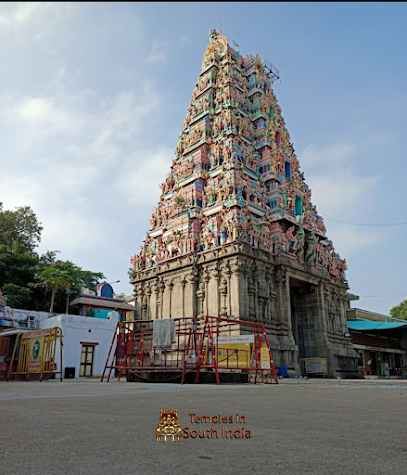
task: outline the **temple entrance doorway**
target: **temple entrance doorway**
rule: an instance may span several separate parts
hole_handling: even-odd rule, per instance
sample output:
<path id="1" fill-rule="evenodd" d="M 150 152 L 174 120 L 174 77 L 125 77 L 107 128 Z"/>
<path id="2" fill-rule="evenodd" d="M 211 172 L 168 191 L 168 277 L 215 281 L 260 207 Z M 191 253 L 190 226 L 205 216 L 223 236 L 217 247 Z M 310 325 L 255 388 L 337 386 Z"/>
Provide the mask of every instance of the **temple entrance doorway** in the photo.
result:
<path id="1" fill-rule="evenodd" d="M 304 358 L 321 357 L 321 346 L 319 343 L 320 337 L 319 312 L 318 301 L 314 286 L 308 282 L 290 277 L 290 297 L 291 315 L 292 329 L 295 342 L 298 348 L 298 359 Z"/>

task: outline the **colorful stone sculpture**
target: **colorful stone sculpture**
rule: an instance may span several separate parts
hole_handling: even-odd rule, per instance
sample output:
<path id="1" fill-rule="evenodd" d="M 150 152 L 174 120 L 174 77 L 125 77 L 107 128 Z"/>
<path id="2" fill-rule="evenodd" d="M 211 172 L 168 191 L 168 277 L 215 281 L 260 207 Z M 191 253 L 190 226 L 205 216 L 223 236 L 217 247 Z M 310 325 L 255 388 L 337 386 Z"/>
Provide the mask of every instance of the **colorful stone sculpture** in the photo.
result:
<path id="1" fill-rule="evenodd" d="M 305 182 L 278 104 L 267 69 L 258 56 L 249 55 L 244 58 L 228 44 L 228 40 L 217 31 L 211 30 L 209 44 L 202 59 L 202 70 L 195 88 L 170 170 L 160 187 L 162 192 L 158 205 L 152 212 L 151 228 L 138 252 L 131 260 L 134 272 L 140 272 L 182 255 L 205 251 L 237 241 L 274 254 L 281 254 L 324 270 L 341 280 L 345 280 L 346 261 L 341 259 L 325 236 L 326 229 L 311 200 L 311 191 Z"/>

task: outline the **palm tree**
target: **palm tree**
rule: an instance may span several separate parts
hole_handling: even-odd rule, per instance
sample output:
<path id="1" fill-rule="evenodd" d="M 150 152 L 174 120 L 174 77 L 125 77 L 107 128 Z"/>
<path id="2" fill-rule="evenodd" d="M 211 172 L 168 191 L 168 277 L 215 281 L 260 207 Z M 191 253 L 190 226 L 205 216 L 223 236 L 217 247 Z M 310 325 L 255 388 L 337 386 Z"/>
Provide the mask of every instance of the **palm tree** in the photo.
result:
<path id="1" fill-rule="evenodd" d="M 72 277 L 71 273 L 66 270 L 61 269 L 53 267 L 44 267 L 40 272 L 38 276 L 39 284 L 37 284 L 52 290 L 51 291 L 51 300 L 49 312 L 52 313 L 54 305 L 55 299 L 56 294 L 58 290 L 67 289 L 71 287 L 72 283 Z"/>

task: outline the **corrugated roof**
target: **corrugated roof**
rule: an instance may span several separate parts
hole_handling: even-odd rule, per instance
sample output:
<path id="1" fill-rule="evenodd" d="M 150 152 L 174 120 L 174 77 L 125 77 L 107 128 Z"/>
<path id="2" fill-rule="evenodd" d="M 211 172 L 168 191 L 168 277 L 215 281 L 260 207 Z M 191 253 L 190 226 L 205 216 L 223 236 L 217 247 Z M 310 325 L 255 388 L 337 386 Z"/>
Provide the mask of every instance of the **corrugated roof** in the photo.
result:
<path id="1" fill-rule="evenodd" d="M 96 308 L 115 309 L 134 311 L 134 307 L 127 305 L 125 301 L 121 300 L 107 299 L 98 297 L 90 296 L 81 296 L 73 301 L 70 305 L 74 306 L 78 306 L 85 305 Z"/>
<path id="2" fill-rule="evenodd" d="M 403 324 L 404 320 L 392 317 L 392 316 L 387 315 L 358 308 L 354 307 L 356 308 L 351 308 L 346 311 L 350 313 L 354 310 L 356 314 L 358 313 L 371 315 L 379 317 L 386 318 L 388 322 L 389 321 L 401 322 Z M 360 319 L 366 320 L 370 320 L 367 318 L 365 319 L 362 317 L 358 318 L 355 319 L 357 320 L 362 320 Z"/>
<path id="3" fill-rule="evenodd" d="M 374 330 L 390 330 L 403 327 L 407 327 L 407 320 L 405 323 L 397 322 L 383 322 L 379 321 L 357 320 L 351 320 L 347 322 L 348 329 L 353 330 L 361 331 Z"/>

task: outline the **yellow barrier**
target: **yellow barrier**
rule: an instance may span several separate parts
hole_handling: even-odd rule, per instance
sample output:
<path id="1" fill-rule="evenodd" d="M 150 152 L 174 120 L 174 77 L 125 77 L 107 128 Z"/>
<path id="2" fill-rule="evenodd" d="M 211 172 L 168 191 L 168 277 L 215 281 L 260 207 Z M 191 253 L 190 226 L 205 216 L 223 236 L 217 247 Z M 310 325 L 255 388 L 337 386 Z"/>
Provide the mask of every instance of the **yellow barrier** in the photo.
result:
<path id="1" fill-rule="evenodd" d="M 42 381 L 44 374 L 61 374 L 60 380 L 63 381 L 62 370 L 62 348 L 63 344 L 62 339 L 62 330 L 58 326 L 53 328 L 22 333 L 17 335 L 10 364 L 6 380 L 9 380 L 10 375 L 25 375 L 25 380 L 29 380 L 30 374 L 40 374 L 39 381 Z M 58 338 L 60 346 L 60 360 L 59 371 L 56 367 L 55 358 Z M 19 348 L 17 371 L 11 371 L 17 358 L 17 349 Z"/>

